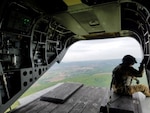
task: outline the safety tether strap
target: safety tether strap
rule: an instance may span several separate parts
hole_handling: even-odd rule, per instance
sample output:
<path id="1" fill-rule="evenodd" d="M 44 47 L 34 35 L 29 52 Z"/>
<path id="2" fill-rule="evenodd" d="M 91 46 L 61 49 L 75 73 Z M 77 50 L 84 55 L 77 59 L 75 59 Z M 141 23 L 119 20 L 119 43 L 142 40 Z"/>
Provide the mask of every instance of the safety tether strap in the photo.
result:
<path id="1" fill-rule="evenodd" d="M 1 61 L 0 64 L 0 76 L 2 76 L 5 88 L 7 95 L 8 99 L 10 99 L 10 97 L 7 85 L 7 81 L 5 75 L 3 71 Z"/>

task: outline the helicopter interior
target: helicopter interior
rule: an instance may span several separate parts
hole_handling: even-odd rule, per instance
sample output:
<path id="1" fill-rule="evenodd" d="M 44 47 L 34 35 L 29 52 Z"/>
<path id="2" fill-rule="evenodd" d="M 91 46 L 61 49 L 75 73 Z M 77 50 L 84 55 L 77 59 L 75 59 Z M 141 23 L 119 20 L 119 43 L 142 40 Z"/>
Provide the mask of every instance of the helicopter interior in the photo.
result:
<path id="1" fill-rule="evenodd" d="M 31 85 L 35 82 L 56 62 L 60 62 L 66 53 L 69 47 L 74 43 L 81 40 L 86 40 L 101 39 L 123 37 L 129 36 L 132 37 L 138 41 L 142 48 L 146 73 L 149 87 L 150 87 L 150 22 L 150 4 L 148 0 L 82 0 L 57 0 L 53 1 L 51 0 L 47 1 L 37 0 L 1 0 L 0 3 L 0 113 L 2 113 L 14 103 Z"/>

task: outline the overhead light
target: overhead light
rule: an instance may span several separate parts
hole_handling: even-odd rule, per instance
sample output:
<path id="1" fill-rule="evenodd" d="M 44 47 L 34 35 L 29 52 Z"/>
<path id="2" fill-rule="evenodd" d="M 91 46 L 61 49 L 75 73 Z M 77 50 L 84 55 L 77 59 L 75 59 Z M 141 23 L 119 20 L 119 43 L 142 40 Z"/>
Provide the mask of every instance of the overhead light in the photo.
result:
<path id="1" fill-rule="evenodd" d="M 89 23 L 90 26 L 96 26 L 100 25 L 98 20 L 91 20 Z"/>

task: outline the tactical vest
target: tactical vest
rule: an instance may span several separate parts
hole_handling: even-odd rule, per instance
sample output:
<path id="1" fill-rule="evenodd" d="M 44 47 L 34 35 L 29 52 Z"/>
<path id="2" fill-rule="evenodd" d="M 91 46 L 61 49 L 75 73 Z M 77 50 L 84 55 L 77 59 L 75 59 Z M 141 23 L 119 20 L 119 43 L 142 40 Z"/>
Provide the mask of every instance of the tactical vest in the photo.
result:
<path id="1" fill-rule="evenodd" d="M 113 71 L 112 76 L 112 78 L 111 89 L 113 84 L 117 90 L 117 93 L 122 93 L 126 94 L 128 92 L 127 89 L 128 91 L 128 86 L 130 86 L 132 81 L 132 77 L 131 77 L 127 75 L 128 69 L 127 67 L 121 65 L 121 64 L 117 66 Z"/>

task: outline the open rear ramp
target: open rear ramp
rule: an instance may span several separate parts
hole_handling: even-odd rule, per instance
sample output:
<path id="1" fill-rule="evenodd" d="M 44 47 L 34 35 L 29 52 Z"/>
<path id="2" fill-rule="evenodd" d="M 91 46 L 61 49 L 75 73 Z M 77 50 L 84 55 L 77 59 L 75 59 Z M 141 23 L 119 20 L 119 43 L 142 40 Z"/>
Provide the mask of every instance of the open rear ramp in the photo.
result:
<path id="1" fill-rule="evenodd" d="M 146 113 L 141 110 L 141 101 L 132 97 L 133 96 L 119 96 L 112 93 L 112 96 L 111 101 L 110 103 L 109 97 L 110 93 L 109 88 L 99 87 L 95 87 L 87 86 L 82 84 L 76 83 L 65 83 L 60 85 L 54 89 L 33 101 L 10 112 L 8 113 L 108 113 L 107 111 L 109 108 L 109 113 Z M 107 106 L 108 104 L 109 102 L 109 106 Z"/>
<path id="2" fill-rule="evenodd" d="M 28 104 L 10 112 L 11 113 L 99 113 L 100 106 L 105 96 L 108 92 L 108 88 L 96 87 L 86 86 L 84 85 L 81 87 L 72 94 L 71 95 L 67 100 L 60 104 L 48 101 L 42 100 L 40 99 L 44 97 L 42 96 Z M 60 86 L 53 90 L 52 94 L 50 94 L 51 91 L 45 95 L 50 95 L 54 94 L 54 92 L 57 91 L 61 94 L 70 95 L 70 92 L 65 94 L 66 90 L 63 88 L 67 87 L 65 88 L 71 87 L 67 85 L 70 85 L 74 87 L 75 85 L 79 86 L 83 84 L 69 83 L 65 83 L 61 85 Z M 59 99 L 67 96 L 61 95 L 61 97 L 59 97 Z M 57 95 L 59 94 L 57 94 L 55 93 Z"/>

